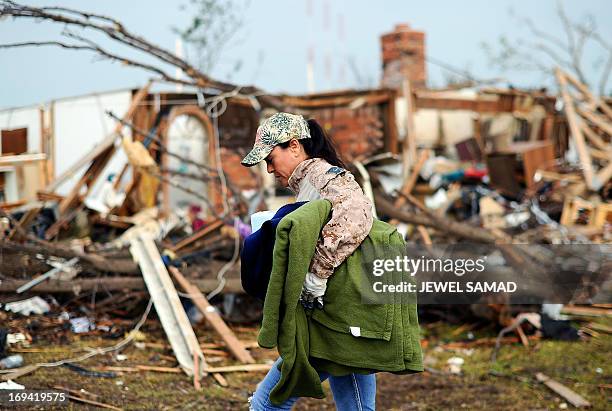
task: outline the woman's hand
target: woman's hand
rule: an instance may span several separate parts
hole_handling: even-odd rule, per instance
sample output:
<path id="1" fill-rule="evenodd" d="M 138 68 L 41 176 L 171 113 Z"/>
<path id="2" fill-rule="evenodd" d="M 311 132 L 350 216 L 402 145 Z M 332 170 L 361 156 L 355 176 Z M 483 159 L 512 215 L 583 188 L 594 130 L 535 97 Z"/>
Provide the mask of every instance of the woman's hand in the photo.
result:
<path id="1" fill-rule="evenodd" d="M 323 298 L 322 298 L 326 291 L 327 279 L 323 279 L 310 272 L 308 272 L 306 276 L 300 298 L 300 301 L 304 308 L 309 309 L 315 308 L 322 309 L 323 307 Z"/>

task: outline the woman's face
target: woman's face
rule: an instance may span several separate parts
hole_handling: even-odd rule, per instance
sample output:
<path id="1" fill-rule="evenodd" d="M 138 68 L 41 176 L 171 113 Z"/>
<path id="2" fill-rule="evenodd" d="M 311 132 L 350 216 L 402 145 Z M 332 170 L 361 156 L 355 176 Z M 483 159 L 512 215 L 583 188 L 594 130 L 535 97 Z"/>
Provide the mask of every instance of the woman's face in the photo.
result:
<path id="1" fill-rule="evenodd" d="M 265 158 L 268 173 L 274 174 L 277 180 L 283 187 L 287 187 L 289 178 L 297 166 L 300 163 L 307 158 L 307 157 L 300 143 L 295 139 L 290 142 L 289 147 L 283 148 L 279 146 L 275 146 L 271 153 Z"/>

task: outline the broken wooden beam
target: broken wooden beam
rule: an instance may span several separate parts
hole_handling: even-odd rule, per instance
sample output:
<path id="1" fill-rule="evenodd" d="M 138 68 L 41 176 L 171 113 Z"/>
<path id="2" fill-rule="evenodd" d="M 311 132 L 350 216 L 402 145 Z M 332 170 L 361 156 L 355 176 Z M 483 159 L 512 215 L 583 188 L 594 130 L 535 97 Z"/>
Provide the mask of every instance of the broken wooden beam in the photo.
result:
<path id="1" fill-rule="evenodd" d="M 422 150 L 420 153 L 416 163 L 412 170 L 410 175 L 405 181 L 400 191 L 402 193 L 407 195 L 411 193 L 418 178 L 420 172 L 425 163 L 429 157 L 429 150 Z M 396 207 L 400 207 L 406 203 L 406 199 L 404 197 L 398 196 L 395 201 Z"/>
<path id="2" fill-rule="evenodd" d="M 68 394 L 67 396 L 69 400 L 95 406 L 96 407 L 114 410 L 117 411 L 122 411 L 123 409 L 104 403 L 99 402 L 94 400 L 84 398 L 84 397 Z"/>
<path id="3" fill-rule="evenodd" d="M 42 206 L 36 206 L 31 208 L 24 213 L 18 223 L 20 228 L 23 230 L 27 230 L 28 226 L 32 223 L 42 208 Z M 8 240 L 12 240 L 22 231 L 17 228 L 19 227 L 14 227 L 11 231 L 7 237 Z"/>
<path id="4" fill-rule="evenodd" d="M 144 281 L 141 277 L 129 276 L 127 277 L 106 277 L 77 279 L 69 281 L 64 281 L 55 279 L 51 279 L 32 288 L 29 293 L 66 293 L 90 291 L 95 289 L 112 291 L 125 290 L 146 290 Z M 20 280 L 4 279 L 0 284 L 0 293 L 13 293 L 17 289 L 30 281 L 28 280 Z M 215 289 L 218 285 L 218 280 L 214 279 L 199 279 L 191 281 L 204 293 L 209 292 Z M 231 293 L 244 293 L 241 282 L 239 278 L 226 279 L 226 284 L 224 288 L 224 292 Z"/>
<path id="5" fill-rule="evenodd" d="M 222 338 L 225 342 L 230 352 L 240 361 L 248 365 L 256 362 L 240 341 L 226 324 L 215 307 L 211 305 L 199 289 L 183 276 L 183 274 L 175 267 L 169 267 L 170 272 L 181 287 L 190 297 L 196 307 L 201 311 L 208 322 Z"/>
<path id="6" fill-rule="evenodd" d="M 565 73 L 558 69 L 555 72 L 564 103 L 564 108 L 570 129 L 571 134 L 575 142 L 586 183 L 589 189 L 595 189 L 595 184 L 593 180 L 594 174 L 593 168 L 590 155 L 589 155 L 580 124 L 580 119 L 577 114 L 575 109 L 574 102 L 568 90 L 567 78 L 565 77 Z"/>
<path id="7" fill-rule="evenodd" d="M 23 376 L 31 373 L 37 370 L 40 367 L 36 364 L 26 365 L 26 366 L 14 369 L 11 369 L 9 373 L 0 374 L 0 381 L 14 380 Z"/>
<path id="8" fill-rule="evenodd" d="M 176 252 L 185 247 L 209 235 L 224 225 L 223 221 L 219 220 L 216 220 L 202 229 L 183 239 L 171 248 L 171 251 Z"/>
<path id="9" fill-rule="evenodd" d="M 109 272 L 125 274 L 139 274 L 140 272 L 137 265 L 132 261 L 125 259 L 108 259 L 97 254 L 83 253 L 66 247 L 40 240 L 36 238 L 36 244 L 32 245 L 26 243 L 22 244 L 8 241 L 3 241 L 0 245 L 0 252 L 4 253 L 9 252 L 17 252 L 33 256 L 38 254 L 48 257 L 59 257 L 67 259 L 75 258 L 79 258 L 81 266 L 86 270 L 92 270 L 98 272 Z M 30 235 L 27 239 L 34 239 Z"/>
<path id="10" fill-rule="evenodd" d="M 421 225 L 425 227 L 429 227 L 444 231 L 448 233 L 480 243 L 486 243 L 491 244 L 496 243 L 497 238 L 489 232 L 478 227 L 472 227 L 466 224 L 457 222 L 437 216 L 437 220 L 429 216 L 413 213 L 396 207 L 392 202 L 388 200 L 381 194 L 375 192 L 375 199 L 377 207 L 380 213 L 409 224 Z"/>
<path id="11" fill-rule="evenodd" d="M 612 309 L 600 308 L 596 308 L 585 306 L 568 306 L 563 307 L 561 311 L 562 314 L 574 315 L 583 316 L 606 317 L 612 316 Z"/>
<path id="12" fill-rule="evenodd" d="M 244 365 L 227 366 L 213 367 L 207 367 L 204 371 L 211 373 L 241 372 L 264 371 L 268 371 L 274 365 L 270 364 L 246 364 Z"/>
<path id="13" fill-rule="evenodd" d="M 200 371 L 199 367 L 200 363 L 202 368 L 206 367 L 203 354 L 199 346 L 198 341 L 167 270 L 156 246 L 152 239 L 143 236 L 130 240 L 130 251 L 140 268 L 148 290 L 163 328 L 171 345 L 179 364 L 188 376 L 192 376 Z M 198 356 L 198 361 L 194 363 L 194 356 Z"/>
<path id="14" fill-rule="evenodd" d="M 588 408 L 592 406 L 588 401 L 578 394 L 569 388 L 562 384 L 554 380 L 542 373 L 536 373 L 535 377 L 538 381 L 543 383 L 545 385 L 551 390 L 559 395 L 567 401 L 571 403 L 574 407 L 579 408 Z"/>

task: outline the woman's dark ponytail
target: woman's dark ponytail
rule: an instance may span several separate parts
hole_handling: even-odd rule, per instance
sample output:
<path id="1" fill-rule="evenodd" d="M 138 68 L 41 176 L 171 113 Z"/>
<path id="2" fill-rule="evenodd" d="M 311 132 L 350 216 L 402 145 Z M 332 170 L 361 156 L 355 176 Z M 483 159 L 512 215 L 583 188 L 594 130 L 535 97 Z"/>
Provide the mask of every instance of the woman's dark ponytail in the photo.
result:
<path id="1" fill-rule="evenodd" d="M 317 157 L 322 158 L 332 165 L 346 169 L 346 166 L 337 153 L 336 148 L 319 123 L 315 119 L 310 119 L 307 121 L 311 137 L 310 139 L 302 139 L 298 140 L 303 146 L 307 155 L 311 158 L 315 158 Z"/>

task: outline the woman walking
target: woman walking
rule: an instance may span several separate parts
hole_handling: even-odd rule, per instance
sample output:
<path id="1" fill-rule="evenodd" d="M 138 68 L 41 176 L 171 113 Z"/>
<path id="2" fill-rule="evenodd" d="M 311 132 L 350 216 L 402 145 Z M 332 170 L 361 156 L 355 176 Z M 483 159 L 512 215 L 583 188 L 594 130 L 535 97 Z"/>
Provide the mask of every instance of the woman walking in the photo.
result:
<path id="1" fill-rule="evenodd" d="M 281 185 L 289 188 L 296 194 L 296 201 L 328 200 L 331 206 L 329 221 L 322 226 L 305 278 L 299 300 L 306 312 L 325 312 L 325 297 L 328 281 L 335 271 L 361 244 L 368 235 L 373 226 L 372 205 L 342 161 L 320 125 L 314 120 L 305 120 L 302 116 L 288 113 L 277 113 L 264 121 L 257 131 L 254 147 L 241 163 L 248 167 L 266 161 L 267 172 L 273 174 Z M 337 376 L 315 367 L 321 381 L 329 380 L 337 410 L 375 410 L 376 376 L 368 371 Z M 250 400 L 251 410 L 289 410 L 299 397 L 293 396 L 276 405 L 271 401 L 270 394 L 281 379 L 280 366 L 283 360 L 279 358 L 261 383 Z"/>
<path id="2" fill-rule="evenodd" d="M 280 184 L 291 189 L 296 195 L 297 202 L 307 202 L 283 217 L 276 227 L 272 267 L 265 295 L 263 320 L 257 340 L 262 348 L 278 348 L 280 357 L 258 387 L 250 401 L 252 410 L 289 410 L 300 396 L 324 398 L 321 382 L 329 379 L 337 410 L 375 410 L 377 371 L 405 374 L 423 371 L 423 365 L 415 300 L 403 295 L 388 295 L 386 300 L 375 299 L 364 285 L 366 267 L 373 250 L 405 252 L 405 241 L 394 227 L 372 217 L 372 204 L 340 159 L 329 139 L 315 120 L 305 120 L 302 116 L 286 113 L 276 113 L 258 128 L 254 147 L 241 163 L 249 167 L 265 160 L 268 173 L 274 174 Z M 400 272 L 388 272 L 385 278 L 399 280 Z"/>

